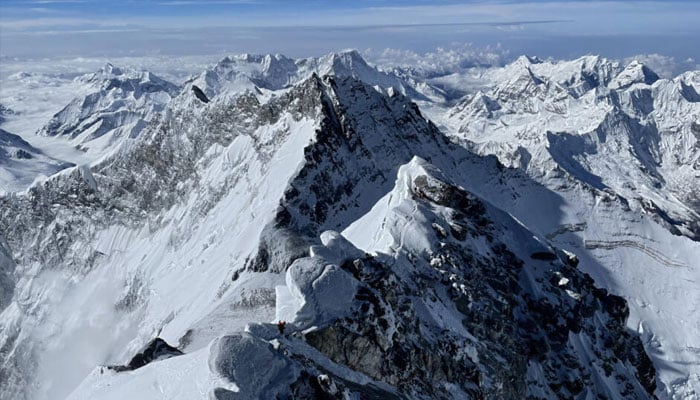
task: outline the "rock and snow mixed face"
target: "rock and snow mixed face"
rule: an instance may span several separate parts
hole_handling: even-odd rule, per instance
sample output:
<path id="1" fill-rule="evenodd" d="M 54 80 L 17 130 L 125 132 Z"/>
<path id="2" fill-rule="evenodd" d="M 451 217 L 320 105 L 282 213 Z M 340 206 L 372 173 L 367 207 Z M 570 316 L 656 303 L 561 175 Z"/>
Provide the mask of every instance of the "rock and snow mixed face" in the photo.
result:
<path id="1" fill-rule="evenodd" d="M 697 81 L 694 73 L 687 73 L 671 80 L 661 79 L 647 67 L 635 61 L 623 68 L 616 63 L 596 57 L 585 57 L 577 60 L 557 63 L 535 61 L 521 56 L 516 62 L 490 73 L 491 87 L 469 95 L 443 117 L 434 112 L 430 115 L 443 123 L 450 134 L 478 153 L 495 155 L 506 165 L 524 169 L 537 180 L 547 185 L 547 175 L 554 170 L 561 170 L 577 181 L 600 190 L 607 190 L 624 197 L 635 210 L 653 215 L 675 233 L 698 239 L 700 214 L 695 187 L 699 178 L 700 146 L 696 127 L 700 118 L 700 104 L 697 100 Z"/>
<path id="2" fill-rule="evenodd" d="M 314 73 L 320 76 L 331 75 L 338 77 L 352 77 L 372 86 L 386 90 L 390 88 L 413 98 L 424 98 L 433 97 L 433 89 L 428 85 L 417 87 L 395 75 L 381 71 L 367 64 L 356 50 L 334 53 L 318 58 L 292 59 L 280 54 L 256 55 L 246 54 L 224 58 L 211 68 L 187 81 L 185 87 L 195 86 L 201 89 L 208 98 L 213 98 L 221 94 L 234 95 L 248 91 L 264 92 L 285 89 L 306 80 Z"/>
<path id="3" fill-rule="evenodd" d="M 177 86 L 158 77 L 149 72 L 126 70 L 107 64 L 97 72 L 76 79 L 88 88 L 89 94 L 77 97 L 57 114 L 38 132 L 42 136 L 64 136 L 70 139 L 71 143 L 83 151 L 101 154 L 114 148 L 114 146 L 125 139 L 137 137 L 155 115 L 163 111 L 164 107 L 178 91 Z"/>
<path id="4" fill-rule="evenodd" d="M 611 220 L 622 216 L 626 243 L 635 243 L 663 261 L 667 259 L 635 241 L 634 230 L 642 226 L 671 247 L 676 238 L 649 220 L 640 221 L 622 197 L 584 184 L 574 186 L 564 172 L 548 176 L 563 189 L 556 193 L 516 170 L 507 170 L 492 157 L 481 157 L 450 141 L 402 92 L 417 96 L 393 77 L 367 66 L 355 52 L 295 61 L 281 56 L 245 56 L 228 58 L 188 83 L 176 95 L 162 82 L 144 73 L 133 79 L 113 66 L 85 80 L 101 84 L 94 115 L 88 112 L 75 129 L 94 116 L 111 116 L 110 101 L 140 110 L 139 101 L 152 95 L 139 119 L 148 120 L 138 135 L 92 164 L 68 169 L 17 195 L 0 197 L 0 233 L 7 241 L 0 249 L 2 293 L 12 293 L 0 315 L 1 398 L 65 398 L 79 399 L 156 398 L 271 398 L 277 396 L 359 398 L 574 397 L 644 398 L 693 387 L 671 384 L 677 375 L 656 375 L 654 367 L 668 361 L 661 352 L 645 354 L 656 343 L 667 349 L 664 336 L 640 336 L 628 330 L 650 315 L 597 287 L 585 272 L 614 289 L 605 272 L 627 277 L 613 260 L 610 272 L 597 262 L 615 234 Z M 532 59 L 526 77 L 517 76 L 494 97 L 485 91 L 479 99 L 486 110 L 478 118 L 497 118 L 510 107 L 513 116 L 557 108 L 561 99 L 581 99 L 617 77 L 621 68 L 593 58 L 578 61 L 581 72 L 570 75 Z M 186 354 L 153 362 L 130 373 L 95 368 L 100 364 L 124 364 L 156 336 L 177 347 Z M 594 242 L 577 242 L 577 218 L 603 222 Z M 546 238 L 573 249 L 582 258 L 578 270 L 573 257 L 546 244 Z M 693 99 L 694 75 L 682 78 L 680 96 Z M 641 292 L 643 284 L 627 293 L 663 308 L 663 304 Z M 644 332 L 660 332 L 662 317 L 644 325 Z M 568 87 L 545 83 L 548 68 L 558 82 L 568 81 Z M 287 320 L 284 336 L 269 321 Z M 682 258 L 699 248 L 683 241 Z M 532 103 L 519 103 L 517 97 L 533 91 Z M 82 115 L 77 103 L 60 115 Z M 201 88 L 208 102 L 193 94 L 192 85 Z M 665 290 L 677 284 L 671 277 L 662 283 Z M 628 256 L 616 247 L 612 254 Z"/>
<path id="5" fill-rule="evenodd" d="M 608 289 L 625 297 L 631 305 L 630 327 L 644 333 L 647 350 L 655 360 L 662 381 L 667 387 L 661 395 L 687 399 L 697 392 L 700 360 L 693 349 L 697 344 L 697 326 L 679 315 L 696 315 L 700 299 L 693 285 L 698 280 L 697 257 L 700 251 L 697 240 L 698 212 L 697 204 L 698 160 L 698 135 L 693 132 L 700 109 L 697 96 L 697 73 L 689 72 L 670 80 L 660 79 L 638 62 L 622 68 L 615 63 L 596 58 L 585 57 L 578 60 L 554 63 L 522 58 L 502 69 L 491 70 L 479 90 L 443 115 L 439 109 L 428 108 L 430 117 L 439 121 L 446 133 L 475 152 L 496 155 L 503 164 L 519 168 L 561 197 L 560 201 L 542 200 L 525 188 L 518 188 L 518 199 L 487 197 L 556 244 L 571 248 L 582 258 L 592 262 L 582 264 L 582 268 Z"/>
<path id="6" fill-rule="evenodd" d="M 145 367 L 129 376 L 93 373 L 70 398 L 116 398 L 128 394 L 138 399 L 156 395 L 158 389 L 176 396 L 206 391 L 218 399 L 233 398 L 249 399 L 282 397 L 309 398 L 461 398 L 538 396 L 545 399 L 596 393 L 613 398 L 645 398 L 655 389 L 654 370 L 639 341 L 625 330 L 626 306 L 623 300 L 594 287 L 591 279 L 575 269 L 570 259 L 562 260 L 511 217 L 449 182 L 438 170 L 417 157 L 400 168 L 394 189 L 344 232 L 361 243 L 369 237 L 391 237 L 366 253 L 335 232 L 322 232 L 320 242 L 286 268 L 285 281 L 277 287 L 276 318 L 289 321 L 281 332 L 274 324 L 251 324 L 241 333 L 224 336 L 194 353 Z M 176 374 L 184 368 L 197 371 L 198 379 L 178 383 Z M 400 229 L 412 223 L 416 229 Z"/>

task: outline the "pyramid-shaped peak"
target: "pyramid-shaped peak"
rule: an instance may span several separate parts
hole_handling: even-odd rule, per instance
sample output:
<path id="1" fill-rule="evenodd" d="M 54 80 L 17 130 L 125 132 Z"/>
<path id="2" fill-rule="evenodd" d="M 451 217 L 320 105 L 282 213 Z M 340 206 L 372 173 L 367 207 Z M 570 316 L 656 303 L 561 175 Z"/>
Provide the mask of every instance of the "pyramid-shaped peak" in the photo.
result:
<path id="1" fill-rule="evenodd" d="M 368 67 L 367 63 L 357 50 L 347 50 L 340 52 L 328 54 L 333 67 L 342 66 L 349 69 L 359 67 Z"/>
<path id="2" fill-rule="evenodd" d="M 659 80 L 660 78 L 656 73 L 647 66 L 638 60 L 633 60 L 619 73 L 611 83 L 610 87 L 614 89 L 623 89 L 635 84 L 643 84 L 650 85 Z"/>
<path id="3" fill-rule="evenodd" d="M 120 68 L 115 66 L 111 63 L 108 62 L 98 70 L 99 75 L 100 74 L 107 75 L 123 75 L 124 71 Z"/>
<path id="4" fill-rule="evenodd" d="M 127 75 L 131 75 L 135 74 L 135 71 L 118 67 L 108 62 L 93 73 L 89 73 L 77 78 L 80 82 L 101 85 L 106 82 L 116 79 L 124 79 Z"/>
<path id="5" fill-rule="evenodd" d="M 524 55 L 520 55 L 514 62 L 514 64 L 527 65 L 535 64 L 539 64 L 543 62 L 542 60 L 535 56 Z"/>
<path id="6" fill-rule="evenodd" d="M 361 60 L 363 62 L 365 61 L 358 50 L 354 49 L 347 49 L 336 53 L 336 55 L 347 59 Z"/>
<path id="7" fill-rule="evenodd" d="M 644 80 L 644 83 L 651 84 L 658 80 L 659 76 L 650 68 L 645 64 L 638 60 L 634 60 L 624 69 L 632 71 L 639 71 Z"/>

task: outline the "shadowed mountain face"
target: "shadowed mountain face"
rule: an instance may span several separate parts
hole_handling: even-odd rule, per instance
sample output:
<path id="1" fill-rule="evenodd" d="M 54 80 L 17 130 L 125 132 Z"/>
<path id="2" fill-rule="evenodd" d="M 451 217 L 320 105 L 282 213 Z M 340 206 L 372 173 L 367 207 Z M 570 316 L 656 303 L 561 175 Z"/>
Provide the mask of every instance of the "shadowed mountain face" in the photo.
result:
<path id="1" fill-rule="evenodd" d="M 618 271 L 592 256 L 597 250 L 621 251 L 608 240 L 611 219 L 625 229 L 645 228 L 661 241 L 677 239 L 652 221 L 640 220 L 636 211 L 582 155 L 601 153 L 600 144 L 611 143 L 611 129 L 601 128 L 585 137 L 550 129 L 545 147 L 559 167 L 543 181 L 529 171 L 505 168 L 495 157 L 476 155 L 441 132 L 399 88 L 360 80 L 377 72 L 352 53 L 312 60 L 292 60 L 277 56 L 226 59 L 193 80 L 149 116 L 141 131 L 92 165 L 71 168 L 20 194 L 0 197 L 1 274 L 5 296 L 0 327 L 2 398 L 198 398 L 205 394 L 216 399 L 299 398 L 650 398 L 669 389 L 660 354 L 650 352 L 654 324 L 632 332 L 639 316 L 636 306 L 609 290 Z M 536 112 L 539 103 L 517 104 L 520 90 L 546 97 L 559 92 L 535 66 L 496 100 L 480 101 L 494 117 L 512 105 L 514 114 Z M 570 85 L 577 98 L 619 77 L 619 69 L 593 75 L 589 69 Z M 598 222 L 596 242 L 580 243 L 575 235 L 595 225 L 571 220 L 575 217 Z M 653 145 L 638 138 L 635 154 L 653 164 Z M 625 116 L 610 115 L 600 126 L 635 127 Z M 640 254 L 684 266 L 684 262 L 649 249 Z M 542 156 L 538 149 L 521 147 L 533 166 Z M 332 75 L 318 75 L 315 70 L 328 64 Z M 302 79 L 297 73 L 311 64 L 313 71 Z M 248 91 L 235 91 L 243 76 Z M 76 366 L 72 374 L 61 370 L 68 364 Z M 639 243 L 626 237 L 614 243 Z M 122 365 L 101 371 L 98 365 Z M 288 322 L 281 333 L 275 322 Z M 64 318 L 80 308 L 80 316 Z"/>

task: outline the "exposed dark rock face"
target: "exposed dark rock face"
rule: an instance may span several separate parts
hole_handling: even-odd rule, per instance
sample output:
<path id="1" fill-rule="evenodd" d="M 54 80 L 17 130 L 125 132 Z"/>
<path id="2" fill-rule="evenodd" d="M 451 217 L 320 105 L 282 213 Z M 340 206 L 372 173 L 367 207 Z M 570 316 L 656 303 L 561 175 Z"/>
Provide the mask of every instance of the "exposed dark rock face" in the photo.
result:
<path id="1" fill-rule="evenodd" d="M 328 76 L 321 78 L 314 76 L 303 86 L 309 89 L 305 94 L 321 107 L 320 128 L 316 133 L 316 141 L 305 149 L 306 163 L 291 183 L 291 187 L 282 203 L 283 207 L 294 209 L 294 213 L 285 212 L 294 219 L 282 219 L 286 227 L 315 238 L 323 229 L 338 229 L 347 221 L 358 217 L 367 210 L 356 205 L 363 204 L 374 204 L 382 194 L 390 190 L 399 166 L 409 161 L 414 155 L 419 154 L 427 159 L 437 155 L 441 146 L 447 147 L 447 140 L 434 125 L 423 117 L 415 104 L 402 95 L 384 96 L 369 86 L 351 78 L 339 78 Z M 313 196 L 300 196 L 300 189 L 309 190 Z"/>
<path id="2" fill-rule="evenodd" d="M 630 399 L 652 398 L 655 388 L 655 372 L 637 337 L 630 334 L 625 327 L 628 311 L 624 300 L 595 287 L 592 279 L 552 252 L 535 252 L 534 261 L 519 258 L 499 238 L 506 227 L 492 221 L 495 214 L 478 199 L 456 186 L 419 176 L 413 184 L 422 211 L 441 225 L 459 224 L 463 229 L 460 235 L 448 234 L 426 261 L 421 255 L 411 253 L 391 266 L 371 257 L 347 262 L 342 267 L 361 281 L 352 315 L 305 335 L 305 340 L 333 361 L 397 388 L 402 398 L 454 398 L 454 387 L 468 398 L 520 398 L 546 396 L 569 399 L 602 394 L 599 380 L 614 375 L 619 385 L 608 394 Z M 461 324 L 468 334 L 455 328 L 437 329 L 436 322 L 425 316 L 425 310 L 443 303 L 461 316 Z M 435 206 L 452 205 L 441 217 L 433 212 Z M 596 354 L 593 360 L 579 346 L 584 343 Z M 479 252 L 474 243 L 488 243 L 488 253 Z"/>
<path id="3" fill-rule="evenodd" d="M 178 349 L 171 346 L 161 338 L 155 338 L 150 342 L 138 353 L 131 359 L 127 365 L 119 366 L 109 366 L 108 368 L 118 372 L 135 370 L 144 366 L 154 361 L 181 355 L 184 354 Z"/>
<path id="4" fill-rule="evenodd" d="M 555 260 L 558 258 L 556 254 L 549 252 L 535 252 L 530 255 L 530 259 L 531 258 L 535 260 L 539 260 L 550 261 Z"/>
<path id="5" fill-rule="evenodd" d="M 0 238 L 0 312 L 11 302 L 13 295 L 15 286 L 15 282 L 13 278 L 15 264 L 11 257 L 11 255 L 1 235 Z M 0 348 L 0 354 L 3 352 Z"/>
<path id="6" fill-rule="evenodd" d="M 348 392 L 364 400 L 400 400 L 402 397 L 393 392 L 378 387 L 372 384 L 367 384 L 361 385 L 347 380 L 327 372 L 317 375 L 311 374 L 305 370 L 301 370 L 296 381 L 290 385 L 290 391 L 294 399 L 342 400 L 346 400 Z"/>
<path id="7" fill-rule="evenodd" d="M 32 159 L 32 153 L 41 153 L 39 150 L 32 146 L 18 135 L 13 134 L 2 129 L 0 129 L 0 159 L 7 156 L 4 147 L 17 148 L 13 156 L 19 159 Z"/>
<path id="8" fill-rule="evenodd" d="M 204 103 L 209 103 L 209 101 L 210 101 L 206 95 L 200 88 L 195 85 L 192 85 L 192 91 L 197 98 Z"/>

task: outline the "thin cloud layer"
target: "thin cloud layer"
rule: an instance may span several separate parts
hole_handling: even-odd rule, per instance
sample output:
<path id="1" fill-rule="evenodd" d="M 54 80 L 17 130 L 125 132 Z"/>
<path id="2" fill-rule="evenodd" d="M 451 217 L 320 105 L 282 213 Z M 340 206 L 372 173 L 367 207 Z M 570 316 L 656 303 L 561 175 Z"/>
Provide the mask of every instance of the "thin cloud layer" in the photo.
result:
<path id="1" fill-rule="evenodd" d="M 111 56 L 166 54 L 180 55 L 249 52 L 285 53 L 294 56 L 308 56 L 343 48 L 402 49 L 420 54 L 450 43 L 471 43 L 480 48 L 506 48 L 515 54 L 527 53 L 542 57 L 569 58 L 592 53 L 614 58 L 625 58 L 637 54 L 664 54 L 677 60 L 700 59 L 696 38 L 700 36 L 700 2 L 682 1 L 623 2 L 619 1 L 530 1 L 526 2 L 476 1 L 471 2 L 406 0 L 389 3 L 381 0 L 362 0 L 355 2 L 334 2 L 270 0 L 144 0 L 140 1 L 52 0 L 19 1 L 7 0 L 0 5 L 0 54 L 4 57 Z M 455 54 L 441 54 L 448 60 Z"/>
<path id="2" fill-rule="evenodd" d="M 489 46 L 482 48 L 477 47 L 471 43 L 454 43 L 448 46 L 439 47 L 431 51 L 423 52 L 418 52 L 408 49 L 397 49 L 393 48 L 379 49 L 366 49 L 362 54 L 372 63 L 384 69 L 400 68 L 425 77 L 429 76 L 442 75 L 457 73 L 469 68 L 480 67 L 500 66 L 506 63 L 509 57 L 509 51 L 501 46 Z"/>
<path id="3" fill-rule="evenodd" d="M 645 33 L 658 28 L 657 35 L 666 32 L 696 31 L 700 4 L 684 1 L 611 2 L 607 1 L 539 1 L 517 2 L 476 1 L 456 4 L 444 1 L 425 4 L 415 1 L 389 6 L 379 1 L 361 1 L 356 3 L 334 2 L 327 3 L 305 0 L 292 3 L 278 0 L 173 0 L 112 2 L 40 0 L 30 2 L 9 1 L 3 3 L 2 24 L 5 29 L 20 29 L 32 24 L 17 24 L 12 21 L 34 19 L 31 8 L 39 4 L 62 14 L 68 25 L 77 20 L 90 20 L 93 24 L 102 23 L 109 24 L 126 23 L 165 28 L 229 26 L 234 22 L 239 26 L 257 27 L 264 26 L 369 26 L 447 24 L 487 24 L 519 27 L 522 23 L 564 21 L 570 22 L 564 31 L 561 26 L 546 27 L 555 31 L 574 33 L 601 34 Z"/>

